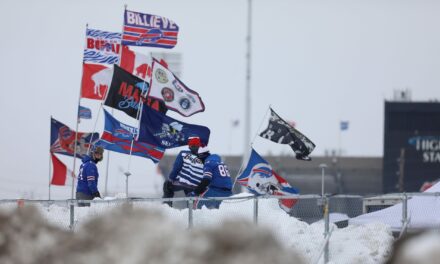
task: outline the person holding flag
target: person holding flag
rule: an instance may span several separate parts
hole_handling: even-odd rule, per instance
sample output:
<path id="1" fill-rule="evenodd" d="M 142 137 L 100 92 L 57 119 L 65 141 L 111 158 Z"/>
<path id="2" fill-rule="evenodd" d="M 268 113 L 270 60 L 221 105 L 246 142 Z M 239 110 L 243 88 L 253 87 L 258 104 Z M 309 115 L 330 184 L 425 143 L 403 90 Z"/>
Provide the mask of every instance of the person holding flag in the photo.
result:
<path id="1" fill-rule="evenodd" d="M 199 196 L 200 198 L 209 197 L 228 197 L 232 195 L 232 182 L 230 174 L 228 169 L 226 165 L 222 160 L 220 156 L 216 154 L 210 154 L 209 150 L 208 151 L 207 147 L 201 149 L 199 154 L 199 158 L 203 160 L 204 164 L 203 171 L 203 177 L 200 183 L 190 195 L 193 196 Z M 217 208 L 218 209 L 222 201 L 220 200 L 202 200 L 202 201 L 198 199 L 194 207 L 200 210 L 204 205 L 209 209 Z"/>
<path id="2" fill-rule="evenodd" d="M 102 198 L 97 188 L 99 175 L 98 170 L 96 164 L 103 159 L 103 155 L 104 149 L 100 146 L 94 146 L 91 151 L 90 156 L 87 155 L 83 157 L 82 162 L 79 171 L 77 187 L 76 192 L 76 200 L 92 200 L 96 197 Z M 78 203 L 78 206 L 90 206 L 90 203 Z"/>
<path id="3" fill-rule="evenodd" d="M 197 156 L 199 149 L 201 145 L 201 141 L 199 137 L 188 137 L 188 144 L 189 150 L 184 150 L 179 153 L 174 163 L 173 168 L 168 178 L 164 183 L 163 188 L 163 198 L 173 198 L 176 191 L 184 191 L 185 195 L 187 195 L 195 189 L 200 183 L 202 179 L 203 175 L 203 163 L 201 159 Z M 164 202 L 170 206 L 172 206 L 172 201 Z"/>

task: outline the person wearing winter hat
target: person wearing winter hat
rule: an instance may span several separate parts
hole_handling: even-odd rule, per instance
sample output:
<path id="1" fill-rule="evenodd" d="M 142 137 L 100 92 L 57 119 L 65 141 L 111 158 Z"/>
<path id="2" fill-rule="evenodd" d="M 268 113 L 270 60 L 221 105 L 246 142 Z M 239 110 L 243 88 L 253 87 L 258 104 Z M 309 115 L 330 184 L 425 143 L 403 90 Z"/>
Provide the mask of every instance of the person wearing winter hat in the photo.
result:
<path id="1" fill-rule="evenodd" d="M 178 154 L 174 163 L 173 168 L 167 179 L 164 183 L 163 188 L 163 198 L 173 198 L 176 191 L 184 191 L 185 195 L 187 195 L 195 189 L 199 184 L 203 176 L 203 163 L 201 159 L 197 156 L 199 149 L 202 145 L 199 137 L 189 137 L 187 142 L 189 150 L 183 150 Z M 172 207 L 172 201 L 167 201 L 163 202 Z"/>
<path id="2" fill-rule="evenodd" d="M 101 197 L 101 196 L 97 188 L 99 175 L 98 170 L 96 164 L 103 159 L 104 149 L 100 146 L 93 146 L 91 149 L 90 154 L 83 157 L 81 165 L 79 171 L 77 187 L 76 192 L 76 200 L 92 200 L 96 197 Z M 90 206 L 90 203 L 78 203 L 78 206 Z"/>

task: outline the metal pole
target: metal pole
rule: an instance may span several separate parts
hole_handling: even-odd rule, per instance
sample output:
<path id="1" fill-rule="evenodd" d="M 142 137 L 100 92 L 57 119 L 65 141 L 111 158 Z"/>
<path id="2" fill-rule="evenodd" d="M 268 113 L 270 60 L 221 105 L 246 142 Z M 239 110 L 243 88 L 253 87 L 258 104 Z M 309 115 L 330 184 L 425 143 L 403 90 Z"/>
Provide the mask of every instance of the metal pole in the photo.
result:
<path id="1" fill-rule="evenodd" d="M 74 231 L 74 204 L 72 199 L 70 202 L 70 225 L 69 227 L 71 231 Z"/>
<path id="2" fill-rule="evenodd" d="M 128 198 L 128 178 L 131 174 L 131 173 L 127 171 L 127 172 L 124 173 L 124 174 L 126 177 L 126 188 L 125 192 L 126 194 L 126 198 Z"/>
<path id="3" fill-rule="evenodd" d="M 398 160 L 399 160 L 399 180 L 398 184 L 399 188 L 399 192 L 403 192 L 405 191 L 404 184 L 404 175 L 405 157 L 405 148 L 401 148 L 400 152 L 400 156 Z"/>
<path id="4" fill-rule="evenodd" d="M 407 211 L 407 207 L 408 197 L 406 193 L 403 194 L 402 209 L 402 230 L 401 234 L 402 236 L 405 232 L 405 231 L 407 224 L 408 218 Z"/>
<path id="5" fill-rule="evenodd" d="M 251 49 L 252 17 L 252 0 L 248 0 L 248 14 L 247 40 L 246 65 L 247 65 L 246 70 L 246 79 L 245 102 L 245 131 L 244 144 L 245 144 L 243 152 L 243 157 L 244 161 L 247 157 L 245 156 L 250 145 L 250 141 L 251 119 Z"/>
<path id="6" fill-rule="evenodd" d="M 253 219 L 254 224 L 257 225 L 258 223 L 258 197 L 256 196 L 254 196 L 254 204 Z"/>
<path id="7" fill-rule="evenodd" d="M 329 261 L 329 240 L 327 240 L 327 238 L 329 235 L 329 200 L 326 196 L 324 199 L 324 216 L 325 226 L 324 237 L 326 240 L 324 251 L 324 263 L 328 263 Z"/>
<path id="8" fill-rule="evenodd" d="M 188 204 L 188 229 L 192 229 L 193 227 L 193 211 L 194 201 L 192 197 L 189 197 Z"/>
<path id="9" fill-rule="evenodd" d="M 48 200 L 51 200 L 51 180 L 52 168 L 51 164 L 52 158 L 52 154 L 50 151 L 49 156 L 49 175 L 48 190 Z"/>
<path id="10" fill-rule="evenodd" d="M 327 164 L 323 163 L 318 166 L 321 168 L 322 172 L 321 188 L 321 196 L 324 197 L 324 182 L 325 172 L 325 168 L 327 168 Z"/>

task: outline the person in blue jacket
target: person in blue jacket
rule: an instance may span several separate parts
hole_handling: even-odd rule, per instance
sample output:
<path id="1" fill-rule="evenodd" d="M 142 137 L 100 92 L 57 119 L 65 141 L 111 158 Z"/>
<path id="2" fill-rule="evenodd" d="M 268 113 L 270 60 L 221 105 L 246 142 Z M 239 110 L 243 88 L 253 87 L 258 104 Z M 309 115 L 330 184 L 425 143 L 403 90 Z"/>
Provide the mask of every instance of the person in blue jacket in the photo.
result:
<path id="1" fill-rule="evenodd" d="M 163 188 L 163 198 L 173 198 L 176 191 L 184 191 L 185 195 L 187 195 L 195 189 L 199 184 L 203 176 L 203 165 L 202 161 L 198 157 L 198 151 L 201 145 L 201 141 L 199 137 L 189 137 L 187 145 L 188 143 L 189 150 L 183 150 L 178 154 L 174 163 L 173 168 L 168 178 L 164 183 Z M 172 201 L 166 201 L 165 204 L 172 206 Z"/>
<path id="2" fill-rule="evenodd" d="M 76 200 L 92 200 L 96 197 L 101 197 L 97 187 L 99 175 L 98 170 L 96 164 L 103 159 L 103 153 L 104 149 L 99 146 L 95 146 L 92 150 L 90 154 L 83 157 L 81 165 L 79 171 L 77 187 L 76 192 Z M 90 203 L 79 203 L 78 206 L 90 206 Z"/>
<path id="3" fill-rule="evenodd" d="M 204 162 L 203 173 L 203 177 L 200 183 L 196 188 L 192 194 L 201 198 L 218 197 L 228 197 L 232 195 L 232 182 L 231 178 L 230 173 L 225 163 L 222 161 L 220 156 L 216 154 L 210 154 L 208 149 L 206 148 L 200 150 L 199 157 Z M 200 209 L 204 206 L 210 209 L 219 208 L 222 201 L 220 200 L 200 200 L 198 199 L 195 204 L 196 208 Z"/>

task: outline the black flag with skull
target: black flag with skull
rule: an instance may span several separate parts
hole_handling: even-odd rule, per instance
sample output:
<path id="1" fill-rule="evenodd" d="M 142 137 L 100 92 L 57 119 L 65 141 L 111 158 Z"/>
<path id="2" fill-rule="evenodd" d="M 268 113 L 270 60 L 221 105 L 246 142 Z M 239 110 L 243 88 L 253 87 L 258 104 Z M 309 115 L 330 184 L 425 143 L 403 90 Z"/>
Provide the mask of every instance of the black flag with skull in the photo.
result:
<path id="1" fill-rule="evenodd" d="M 296 154 L 296 158 L 300 160 L 310 161 L 311 159 L 309 156 L 315 147 L 314 143 L 304 135 L 285 121 L 274 111 L 270 107 L 271 113 L 268 126 L 263 132 L 259 133 L 261 137 L 268 139 L 276 143 L 283 144 L 288 144 Z"/>

